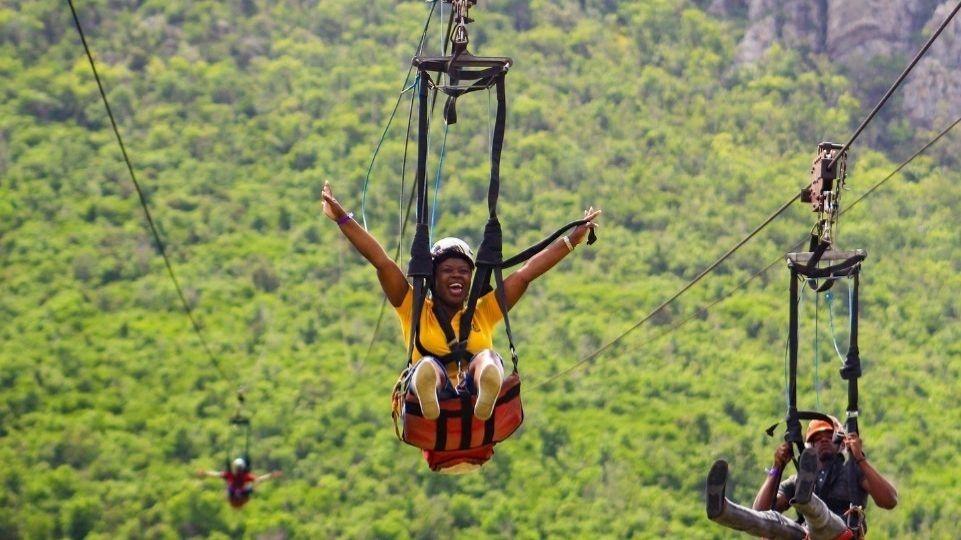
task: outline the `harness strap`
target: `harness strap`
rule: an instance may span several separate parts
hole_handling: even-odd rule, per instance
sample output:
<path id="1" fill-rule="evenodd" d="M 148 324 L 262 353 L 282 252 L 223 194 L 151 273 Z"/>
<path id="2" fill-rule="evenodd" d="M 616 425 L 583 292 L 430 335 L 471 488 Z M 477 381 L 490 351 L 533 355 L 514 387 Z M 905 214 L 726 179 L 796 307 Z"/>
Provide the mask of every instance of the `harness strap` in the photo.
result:
<path id="1" fill-rule="evenodd" d="M 461 405 L 460 409 L 461 415 L 460 417 L 461 425 L 460 450 L 465 450 L 471 447 L 471 439 L 473 415 L 473 408 L 471 407 L 470 396 L 466 391 L 460 394 Z"/>
<path id="2" fill-rule="evenodd" d="M 496 405 L 493 410 L 490 418 L 485 422 L 484 429 L 484 434 L 482 442 L 482 445 L 488 445 L 492 443 L 494 438 L 495 428 Z"/>
<path id="3" fill-rule="evenodd" d="M 466 342 L 470 332 L 473 317 L 478 300 L 484 291 L 490 286 L 493 264 L 499 265 L 503 259 L 502 248 L 503 240 L 501 228 L 497 215 L 497 206 L 500 182 L 500 162 L 503 146 L 506 123 L 506 106 L 505 73 L 501 72 L 495 78 L 497 105 L 491 148 L 491 159 L 490 179 L 488 191 L 488 202 L 489 218 L 485 226 L 483 239 L 478 250 L 475 274 L 471 286 L 466 309 L 460 320 L 459 339 L 458 347 L 466 348 Z"/>
<path id="4" fill-rule="evenodd" d="M 793 264 L 790 268 L 791 275 L 790 280 L 789 336 L 789 374 L 788 407 L 786 419 L 787 430 L 784 437 L 785 441 L 794 444 L 797 448 L 797 457 L 803 450 L 804 446 L 797 406 L 797 368 L 798 346 L 798 271 Z"/>
<path id="5" fill-rule="evenodd" d="M 434 449 L 438 451 L 442 450 L 446 447 L 447 439 L 447 425 L 448 415 L 442 413 L 437 419 L 436 424 L 436 431 L 435 433 L 436 441 Z"/>
<path id="6" fill-rule="evenodd" d="M 518 358 L 515 345 L 513 340 L 508 313 L 508 308 L 506 300 L 506 294 L 504 290 L 502 268 L 499 267 L 494 270 L 496 288 L 495 289 L 495 295 L 504 320 L 506 333 L 508 338 L 511 357 L 514 372 L 517 372 Z"/>
<path id="7" fill-rule="evenodd" d="M 812 264 L 804 265 L 796 265 L 798 273 L 806 278 L 844 277 L 852 275 L 857 271 L 857 267 L 865 258 L 864 254 L 859 254 L 832 266 L 817 268 Z"/>
<path id="8" fill-rule="evenodd" d="M 846 414 L 845 426 L 847 433 L 859 433 L 858 421 L 859 409 L 858 380 L 862 373 L 859 354 L 858 338 L 859 318 L 859 300 L 860 266 L 857 266 L 853 275 L 850 311 L 850 340 L 849 349 L 844 364 L 840 370 L 841 377 L 848 381 L 848 402 Z M 849 528 L 863 534 L 863 525 L 864 515 L 862 510 L 867 501 L 867 495 L 857 481 L 858 467 L 852 458 L 846 465 L 851 499 L 851 508 L 846 515 Z"/>
<path id="9" fill-rule="evenodd" d="M 569 230 L 578 226 L 588 223 L 588 220 L 576 220 L 566 224 L 539 242 L 527 248 L 521 252 L 501 262 L 498 266 L 501 268 L 508 268 L 524 262 L 545 249 L 552 243 L 563 235 Z M 596 240 L 596 235 L 594 229 L 589 229 L 587 244 L 592 245 Z M 493 265 L 493 262 L 488 263 Z"/>
<path id="10" fill-rule="evenodd" d="M 418 152 L 415 179 L 417 194 L 417 204 L 416 213 L 417 223 L 411 249 L 411 257 L 408 268 L 408 276 L 412 278 L 413 292 L 413 300 L 410 341 L 408 345 L 407 366 L 411 365 L 414 348 L 419 339 L 420 327 L 420 319 L 427 292 L 427 285 L 433 277 L 433 265 L 430 253 L 428 219 L 426 176 L 428 124 L 428 86 L 425 82 L 426 73 L 421 72 L 418 77 L 419 97 L 418 140 Z"/>

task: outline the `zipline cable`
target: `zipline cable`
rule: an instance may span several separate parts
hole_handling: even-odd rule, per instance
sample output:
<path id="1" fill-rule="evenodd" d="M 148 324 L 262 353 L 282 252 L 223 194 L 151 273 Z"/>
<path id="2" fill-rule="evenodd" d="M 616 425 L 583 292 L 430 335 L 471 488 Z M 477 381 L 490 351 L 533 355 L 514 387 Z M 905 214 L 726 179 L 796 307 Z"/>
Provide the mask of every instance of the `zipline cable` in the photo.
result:
<path id="1" fill-rule="evenodd" d="M 151 232 L 165 264 L 168 274 L 172 281 L 185 312 L 210 361 L 222 377 L 229 382 L 233 379 L 228 376 L 213 353 L 186 299 L 181 286 L 176 276 L 165 245 L 162 241 L 148 206 L 145 194 L 136 176 L 110 106 L 94 60 L 86 39 L 77 13 L 72 0 L 68 0 L 75 24 L 98 87 L 103 102 L 130 176 L 134 185 Z M 238 400 L 243 401 L 239 393 Z"/>
<path id="2" fill-rule="evenodd" d="M 412 118 L 415 100 L 412 97 L 411 101 L 406 132 L 402 166 L 401 183 L 401 190 L 399 199 L 400 213 L 402 217 L 399 228 L 397 245 L 393 259 L 395 263 L 399 260 L 404 241 L 404 235 L 410 216 L 411 209 L 416 195 L 416 190 L 412 188 L 406 206 L 406 211 L 403 207 L 403 199 L 406 183 L 406 175 Z M 384 296 L 381 302 L 377 320 L 362 362 L 366 364 L 379 333 L 386 308 L 387 302 L 386 296 Z M 420 83 L 419 76 L 416 84 Z"/>
<path id="3" fill-rule="evenodd" d="M 690 281 L 670 297 L 659 305 L 638 322 L 601 347 L 565 369 L 536 384 L 535 389 L 567 374 L 598 356 L 620 341 L 629 334 L 647 322 L 663 309 L 673 302 L 715 269 L 766 227 L 800 198 L 800 192 L 782 205 L 763 222 L 714 262 L 703 270 Z"/>
<path id="4" fill-rule="evenodd" d="M 672 302 L 724 260 L 764 227 L 792 203 L 801 197 L 799 193 L 789 202 L 744 240 L 700 274 L 690 283 L 669 299 L 663 303 L 636 324 L 608 343 L 571 366 L 541 382 L 537 386 L 545 384 L 577 368 L 600 354 L 631 332 L 645 323 L 658 312 Z M 961 1 L 946 18 L 884 95 L 878 103 L 856 130 L 854 134 L 831 161 L 828 168 L 833 168 L 836 160 L 846 152 L 867 126 L 910 72 L 940 35 L 961 8 Z M 930 146 L 954 126 L 953 125 L 914 155 L 911 159 Z M 852 207 L 864 197 L 863 196 L 850 206 Z M 869 193 L 877 188 L 872 188 Z"/>
<path id="5" fill-rule="evenodd" d="M 846 152 L 866 127 L 872 120 L 903 81 L 921 59 L 961 8 L 961 1 L 957 5 L 941 24 L 935 32 L 918 52 L 913 59 L 887 91 L 868 116 L 861 124 L 850 139 L 835 156 L 831 161 L 828 168 L 833 168 L 836 160 Z"/>
<path id="6" fill-rule="evenodd" d="M 659 334 L 639 344 L 638 348 L 648 345 L 668 335 L 673 333 L 692 320 L 708 312 L 715 306 L 728 299 L 768 271 L 785 258 L 781 254 L 765 266 L 738 284 L 723 295 L 703 306 L 696 309 L 688 316 Z M 873 193 L 884 184 L 896 175 L 914 160 L 939 141 L 961 122 L 961 116 L 944 129 L 934 138 L 897 166 L 894 170 L 881 180 L 876 183 L 852 204 L 841 211 L 840 215 L 842 215 Z M 542 386 L 561 376 L 564 371 L 540 382 L 534 385 L 534 388 Z M 807 240 L 804 239 L 795 244 L 791 251 L 795 251 L 801 248 Z M 569 372 L 588 359 L 589 355 L 585 359 L 569 368 L 564 372 Z M 640 326 L 644 321 L 636 325 L 632 329 Z M 600 353 L 594 352 L 594 356 Z"/>

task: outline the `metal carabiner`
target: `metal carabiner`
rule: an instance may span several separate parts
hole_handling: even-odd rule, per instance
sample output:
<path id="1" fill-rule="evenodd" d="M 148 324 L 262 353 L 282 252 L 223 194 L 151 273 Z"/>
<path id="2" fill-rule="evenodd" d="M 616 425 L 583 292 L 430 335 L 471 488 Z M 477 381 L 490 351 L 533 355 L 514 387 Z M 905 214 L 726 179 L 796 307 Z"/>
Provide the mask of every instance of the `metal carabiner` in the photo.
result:
<path id="1" fill-rule="evenodd" d="M 451 42 L 460 45 L 467 44 L 469 41 L 468 35 L 465 23 L 461 22 L 456 27 L 451 37 Z"/>

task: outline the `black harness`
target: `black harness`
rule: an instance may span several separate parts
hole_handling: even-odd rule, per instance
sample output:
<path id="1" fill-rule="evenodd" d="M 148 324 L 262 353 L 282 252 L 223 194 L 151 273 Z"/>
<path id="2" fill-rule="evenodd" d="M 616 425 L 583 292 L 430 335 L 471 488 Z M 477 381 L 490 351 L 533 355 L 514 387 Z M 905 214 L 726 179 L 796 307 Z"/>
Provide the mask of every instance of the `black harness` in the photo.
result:
<path id="1" fill-rule="evenodd" d="M 789 340 L 789 376 L 788 407 L 786 417 L 787 430 L 783 439 L 796 447 L 799 455 L 804 449 L 801 421 L 819 419 L 834 423 L 826 414 L 812 411 L 797 411 L 797 370 L 799 335 L 798 309 L 799 281 L 804 280 L 817 294 L 829 290 L 837 279 L 849 277 L 853 279 L 850 312 L 850 346 L 839 375 L 848 382 L 848 400 L 846 412 L 845 429 L 846 433 L 858 433 L 858 379 L 862 374 L 858 343 L 860 269 L 866 254 L 863 250 L 848 252 L 830 251 L 828 242 L 818 242 L 810 252 L 788 254 L 788 264 L 791 274 L 790 291 Z M 866 503 L 867 495 L 857 481 L 857 465 L 852 458 L 844 464 L 850 496 L 847 524 L 853 530 L 861 530 L 863 525 L 861 510 Z M 833 263 L 819 268 L 821 262 Z"/>
<path id="2" fill-rule="evenodd" d="M 478 299 L 493 288 L 502 314 L 509 343 L 513 368 L 517 370 L 518 358 L 512 335 L 503 283 L 503 269 L 522 263 L 544 249 L 570 229 L 588 222 L 580 219 L 569 223 L 540 242 L 507 259 L 503 257 L 503 235 L 497 212 L 500 183 L 500 161 L 504 140 L 506 120 L 505 76 L 512 63 L 510 58 L 476 57 L 467 52 L 466 48 L 446 57 L 415 57 L 412 62 L 418 70 L 419 91 L 416 183 L 416 226 L 407 273 L 413 288 L 413 303 L 410 341 L 408 345 L 407 365 L 410 367 L 415 346 L 421 354 L 434 356 L 446 361 L 466 361 L 473 356 L 466 348 Z M 444 111 L 445 120 L 449 124 L 456 122 L 456 100 L 462 95 L 492 87 L 496 89 L 497 103 L 490 158 L 490 178 L 487 201 L 489 215 L 475 262 L 475 269 L 465 311 L 460 320 L 459 328 L 455 333 L 446 314 L 434 311 L 452 351 L 446 355 L 439 355 L 426 350 L 420 342 L 420 320 L 427 293 L 433 281 L 433 263 L 430 251 L 428 218 L 429 210 L 427 179 L 428 104 L 431 89 L 442 92 L 448 96 Z M 435 84 L 429 73 L 448 74 L 450 85 Z M 588 244 L 592 244 L 597 238 L 591 229 Z"/>

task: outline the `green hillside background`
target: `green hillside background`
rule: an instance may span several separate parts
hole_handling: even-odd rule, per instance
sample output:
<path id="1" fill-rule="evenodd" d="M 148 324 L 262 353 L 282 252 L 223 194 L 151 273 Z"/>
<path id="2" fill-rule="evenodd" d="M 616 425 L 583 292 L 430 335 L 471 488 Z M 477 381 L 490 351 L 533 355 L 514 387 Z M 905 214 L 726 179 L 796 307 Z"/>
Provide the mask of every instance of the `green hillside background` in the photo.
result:
<path id="1" fill-rule="evenodd" d="M 847 139 L 871 106 L 830 63 L 775 48 L 758 66 L 734 67 L 733 56 L 745 21 L 715 19 L 695 0 L 489 0 L 475 8 L 471 36 L 474 53 L 511 56 L 501 210 L 507 252 L 514 253 L 593 205 L 604 209 L 599 243 L 578 250 L 532 288 L 512 314 L 525 384 L 526 424 L 477 475 L 450 478 L 430 473 L 417 450 L 394 439 L 388 394 L 404 360 L 398 324 L 389 309 L 370 355 L 366 354 L 382 301 L 374 273 L 321 214 L 318 193 L 327 179 L 344 205 L 358 213 L 368 161 L 402 86 L 430 5 L 419 1 L 81 1 L 76 4 L 133 163 L 191 305 L 229 379 L 214 369 L 189 325 L 151 238 L 65 2 L 8 0 L 0 6 L 0 501 L 0 538 L 729 538 L 736 535 L 706 520 L 701 490 L 709 465 L 720 456 L 732 463 L 731 497 L 749 503 L 777 444 L 762 431 L 783 416 L 788 272 L 782 264 L 666 338 L 663 331 L 739 283 L 803 239 L 814 217 L 799 203 L 687 295 L 582 369 L 536 389 L 536 385 L 624 332 L 804 186 L 818 141 Z M 842 218 L 840 246 L 868 250 L 862 289 L 862 427 L 867 455 L 901 490 L 895 511 L 867 510 L 873 538 L 956 538 L 961 515 L 959 288 L 961 181 L 957 134 L 950 136 Z M 483 91 L 460 99 L 460 121 L 450 129 L 435 232 L 479 241 L 486 213 L 488 98 Z M 840 415 L 846 403 L 825 302 L 806 295 L 799 404 Z M 228 508 L 219 481 L 196 479 L 195 470 L 220 467 L 235 441 L 227 422 L 238 385 L 247 386 L 256 470 L 282 469 L 284 478 L 264 484 L 241 512 Z M 409 98 L 405 95 L 372 173 L 366 208 L 369 228 L 393 254 L 398 245 L 402 159 Z M 892 141 L 884 147 L 854 146 L 846 201 L 854 200 L 933 134 L 888 117 L 868 127 L 869 140 Z M 839 290 L 832 304 L 840 351 L 847 348 L 845 293 Z M 439 49 L 442 25 L 435 15 L 426 49 Z M 438 116 L 432 141 L 432 168 L 442 133 Z M 814 308 L 821 312 L 815 353 Z"/>

